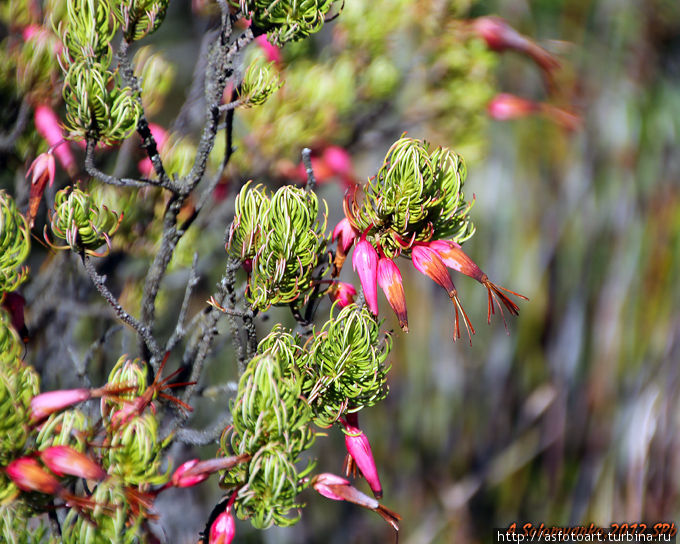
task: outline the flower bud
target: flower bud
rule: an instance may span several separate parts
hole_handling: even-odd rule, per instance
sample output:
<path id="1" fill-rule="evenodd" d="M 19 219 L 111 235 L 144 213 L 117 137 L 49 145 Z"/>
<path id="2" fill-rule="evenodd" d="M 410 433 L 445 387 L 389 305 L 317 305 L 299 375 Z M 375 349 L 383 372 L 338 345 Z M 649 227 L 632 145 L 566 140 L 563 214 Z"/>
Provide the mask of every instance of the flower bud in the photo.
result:
<path id="1" fill-rule="evenodd" d="M 358 415 L 355 413 L 348 413 L 345 420 L 340 420 L 344 427 L 345 443 L 348 454 L 368 483 L 374 495 L 378 499 L 382 497 L 382 488 L 370 444 L 366 436 L 358 425 Z M 347 463 L 347 467 L 350 468 L 351 463 Z"/>
<path id="2" fill-rule="evenodd" d="M 81 388 L 80 389 L 60 390 L 43 393 L 36 396 L 31 399 L 31 420 L 38 422 L 52 414 L 73 405 L 91 398 L 91 393 L 89 389 Z"/>
<path id="3" fill-rule="evenodd" d="M 209 544 L 228 544 L 232 542 L 235 534 L 235 522 L 233 517 L 230 512 L 231 508 L 227 507 L 225 511 L 219 514 L 211 526 L 209 536 Z"/>
<path id="4" fill-rule="evenodd" d="M 355 247 L 352 259 L 353 269 L 358 273 L 368 308 L 374 315 L 378 316 L 377 285 L 377 273 L 378 255 L 375 249 L 363 236 L 360 241 Z"/>
<path id="5" fill-rule="evenodd" d="M 336 282 L 328 289 L 328 294 L 332 301 L 337 302 L 339 306 L 343 308 L 353 303 L 356 294 L 356 290 L 353 285 L 345 282 Z"/>
<path id="6" fill-rule="evenodd" d="M 41 460 L 50 470 L 59 476 L 69 475 L 90 480 L 102 481 L 107 477 L 107 473 L 96 463 L 86 455 L 75 450 L 69 446 L 61 445 L 47 448 L 40 453 Z"/>
<path id="7" fill-rule="evenodd" d="M 171 484 L 175 487 L 191 487 L 203 481 L 209 477 L 208 473 L 185 476 L 186 472 L 197 464 L 201 460 L 197 459 L 193 459 L 184 463 L 177 468 L 173 474 L 171 480 Z"/>
<path id="8" fill-rule="evenodd" d="M 40 465 L 34 458 L 23 457 L 13 461 L 7 466 L 5 470 L 9 478 L 21 489 L 25 491 L 35 491 L 50 495 L 56 495 L 62 490 L 58 480 L 44 469 Z"/>

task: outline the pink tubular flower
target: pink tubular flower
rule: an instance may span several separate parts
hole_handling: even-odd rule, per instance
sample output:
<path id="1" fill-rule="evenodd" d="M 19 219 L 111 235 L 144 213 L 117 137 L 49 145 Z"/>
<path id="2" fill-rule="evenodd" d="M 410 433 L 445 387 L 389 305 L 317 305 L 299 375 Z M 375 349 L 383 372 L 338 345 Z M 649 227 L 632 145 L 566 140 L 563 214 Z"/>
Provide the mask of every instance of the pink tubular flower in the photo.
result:
<path id="1" fill-rule="evenodd" d="M 408 321 L 405 297 L 400 270 L 396 265 L 393 260 L 383 257 L 378 261 L 377 276 L 377 280 L 385 295 L 388 301 L 398 318 L 400 327 L 404 332 L 408 332 Z"/>
<path id="2" fill-rule="evenodd" d="M 345 307 L 354 302 L 354 298 L 356 294 L 356 290 L 352 284 L 344 282 L 336 282 L 328 289 L 328 294 L 332 301 L 337 302 L 340 307 Z"/>
<path id="3" fill-rule="evenodd" d="M 350 485 L 350 481 L 331 473 L 322 473 L 315 476 L 311 479 L 311 485 L 318 493 L 332 500 L 341 501 L 347 501 L 373 511 L 377 513 L 397 531 L 400 529 L 398 523 L 401 518 L 397 513 L 390 510 L 381 504 L 375 499 L 366 495 L 357 489 Z"/>
<path id="4" fill-rule="evenodd" d="M 502 18 L 491 16 L 486 16 L 475 19 L 472 24 L 474 30 L 486 43 L 489 48 L 495 51 L 501 52 L 507 50 L 513 50 L 527 55 L 533 59 L 544 71 L 549 72 L 559 67 L 559 62 L 545 50 L 529 39 L 518 32 L 504 21 Z"/>
<path id="5" fill-rule="evenodd" d="M 60 390 L 43 393 L 36 396 L 31 399 L 31 420 L 38 422 L 52 414 L 66 408 L 83 401 L 90 399 L 92 395 L 90 390 L 81 387 L 80 389 Z"/>
<path id="6" fill-rule="evenodd" d="M 35 126 L 38 132 L 47 142 L 49 146 L 54 148 L 54 153 L 61 164 L 67 171 L 72 178 L 77 172 L 77 168 L 75 159 L 68 145 L 61 145 L 63 142 L 63 134 L 59 119 L 54 111 L 48 106 L 41 105 L 36 107 L 34 115 Z"/>
<path id="7" fill-rule="evenodd" d="M 459 315 L 459 309 L 462 314 L 471 344 L 471 338 L 475 331 L 468 317 L 463 308 L 454 285 L 444 263 L 437 252 L 425 245 L 415 245 L 412 249 L 411 257 L 415 268 L 432 279 L 446 290 L 454 304 L 455 315 L 453 340 L 460 338 Z"/>
<path id="8" fill-rule="evenodd" d="M 209 544 L 228 544 L 232 542 L 235 535 L 235 522 L 233 517 L 231 514 L 231 505 L 228 505 L 226 509 L 218 515 L 211 526 L 209 534 Z"/>
<path id="9" fill-rule="evenodd" d="M 255 43 L 257 43 L 262 50 L 268 62 L 274 62 L 278 64 L 282 62 L 282 55 L 280 49 L 276 46 L 272 44 L 268 41 L 267 36 L 263 34 L 255 38 Z"/>
<path id="10" fill-rule="evenodd" d="M 236 456 L 222 457 L 205 460 L 193 459 L 186 462 L 176 469 L 170 481 L 166 487 L 170 486 L 181 487 L 189 487 L 197 484 L 208 478 L 211 474 L 220 470 L 228 470 L 240 463 L 246 462 L 250 459 L 250 455 L 246 454 Z"/>
<path id="11" fill-rule="evenodd" d="M 527 297 L 495 284 L 490 281 L 488 277 L 472 259 L 468 255 L 464 253 L 459 244 L 453 241 L 437 240 L 429 243 L 428 246 L 437 252 L 446 266 L 473 278 L 486 287 L 488 292 L 488 299 L 487 320 L 490 324 L 491 316 L 495 311 L 493 303 L 495 302 L 500 312 L 507 331 L 507 326 L 503 312 L 502 303 L 512 315 L 519 315 L 519 308 L 516 303 L 509 298 L 504 292 L 514 295 L 527 301 Z"/>
<path id="12" fill-rule="evenodd" d="M 53 495 L 58 495 L 61 491 L 61 487 L 58 480 L 44 469 L 34 458 L 23 457 L 13 461 L 7 466 L 5 470 L 9 478 L 21 489 L 25 491 L 35 491 L 46 494 Z"/>
<path id="13" fill-rule="evenodd" d="M 374 315 L 378 316 L 377 285 L 377 273 L 378 255 L 375 249 L 366 239 L 364 235 L 355 247 L 352 259 L 353 269 L 358 273 L 368 308 Z"/>
<path id="14" fill-rule="evenodd" d="M 89 480 L 103 481 L 107 477 L 107 473 L 96 463 L 86 455 L 75 450 L 68 446 L 63 445 L 50 447 L 40 453 L 40 458 L 47 467 L 58 476 L 70 475 Z"/>
<path id="15" fill-rule="evenodd" d="M 370 444 L 367 437 L 358 426 L 358 413 L 348 413 L 345 419 L 341 418 L 340 421 L 344 427 L 345 443 L 348 454 L 346 461 L 346 475 L 352 472 L 355 465 L 359 470 L 366 480 L 374 495 L 378 499 L 382 497 L 382 488 Z"/>
<path id="16" fill-rule="evenodd" d="M 177 468 L 173 474 L 170 482 L 172 486 L 181 488 L 193 486 L 205 480 L 210 476 L 206 473 L 201 474 L 185 476 L 186 472 L 201 461 L 198 459 L 193 459 L 184 463 Z"/>

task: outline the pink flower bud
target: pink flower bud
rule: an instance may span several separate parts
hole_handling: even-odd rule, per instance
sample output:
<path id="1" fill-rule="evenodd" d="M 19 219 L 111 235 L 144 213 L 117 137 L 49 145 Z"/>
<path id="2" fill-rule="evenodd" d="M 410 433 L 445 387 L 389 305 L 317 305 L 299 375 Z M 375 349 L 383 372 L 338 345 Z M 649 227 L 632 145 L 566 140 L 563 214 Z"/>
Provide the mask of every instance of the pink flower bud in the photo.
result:
<path id="1" fill-rule="evenodd" d="M 382 289 L 388 301 L 398 318 L 400 327 L 406 332 L 408 332 L 408 324 L 407 311 L 405 297 L 400 270 L 392 260 L 384 257 L 379 260 L 378 264 L 377 275 L 378 283 Z"/>
<path id="2" fill-rule="evenodd" d="M 27 179 L 31 174 L 31 181 L 28 212 L 27 217 L 30 229 L 33 227 L 40 203 L 47 183 L 52 187 L 55 177 L 55 160 L 51 150 L 39 155 L 33 162 L 26 174 Z"/>
<path id="3" fill-rule="evenodd" d="M 367 437 L 361 430 L 358 425 L 358 415 L 355 413 L 348 413 L 345 419 L 340 420 L 344 427 L 345 443 L 348 454 L 366 480 L 374 495 L 378 499 L 382 497 L 382 488 L 370 444 Z"/>
<path id="4" fill-rule="evenodd" d="M 50 470 L 59 476 L 69 475 L 90 480 L 102 481 L 107 477 L 107 473 L 96 463 L 86 455 L 75 450 L 68 446 L 63 445 L 50 447 L 40 453 L 41 460 Z"/>
<path id="5" fill-rule="evenodd" d="M 353 244 L 358 234 L 347 218 L 343 218 L 335 227 L 332 233 L 332 240 L 338 240 L 338 248 L 346 255 Z"/>
<path id="6" fill-rule="evenodd" d="M 31 420 L 38 422 L 52 414 L 73 405 L 91 398 L 91 393 L 89 389 L 79 388 L 81 389 L 60 390 L 43 393 L 36 396 L 31 400 Z"/>
<path id="7" fill-rule="evenodd" d="M 7 466 L 5 470 L 9 478 L 21 489 L 25 491 L 35 491 L 50 495 L 58 495 L 61 491 L 61 487 L 58 480 L 44 469 L 34 458 L 23 457 L 13 461 Z"/>
<path id="8" fill-rule="evenodd" d="M 282 55 L 280 49 L 276 46 L 272 44 L 268 41 L 267 36 L 263 34 L 254 39 L 255 41 L 262 50 L 268 62 L 272 62 L 279 63 L 282 61 Z"/>
<path id="9" fill-rule="evenodd" d="M 356 294 L 356 290 L 353 285 L 345 282 L 336 282 L 328 289 L 328 294 L 332 301 L 337 302 L 340 307 L 345 307 L 354 302 L 354 298 Z"/>
<path id="10" fill-rule="evenodd" d="M 363 236 L 357 244 L 354 250 L 352 259 L 353 269 L 358 273 L 368 308 L 374 315 L 378 316 L 377 285 L 377 273 L 378 255 L 375 249 Z"/>
<path id="11" fill-rule="evenodd" d="M 209 544 L 227 544 L 231 543 L 235 535 L 235 522 L 233 517 L 230 512 L 231 508 L 229 505 L 225 510 L 225 511 L 218 515 L 211 526 L 209 534 Z"/>
<path id="12" fill-rule="evenodd" d="M 173 474 L 171 480 L 172 485 L 180 488 L 193 486 L 205 480 L 209 477 L 209 473 L 198 474 L 185 476 L 186 472 L 197 464 L 201 460 L 197 459 L 193 459 L 184 463 L 177 468 Z"/>
<path id="13" fill-rule="evenodd" d="M 72 177 L 77 173 L 77 168 L 75 159 L 67 143 L 62 144 L 63 140 L 63 132 L 58 118 L 54 111 L 48 106 L 41 105 L 35 108 L 34 119 L 36 128 L 38 132 L 47 142 L 50 147 L 54 147 L 54 153 L 61 164 Z"/>

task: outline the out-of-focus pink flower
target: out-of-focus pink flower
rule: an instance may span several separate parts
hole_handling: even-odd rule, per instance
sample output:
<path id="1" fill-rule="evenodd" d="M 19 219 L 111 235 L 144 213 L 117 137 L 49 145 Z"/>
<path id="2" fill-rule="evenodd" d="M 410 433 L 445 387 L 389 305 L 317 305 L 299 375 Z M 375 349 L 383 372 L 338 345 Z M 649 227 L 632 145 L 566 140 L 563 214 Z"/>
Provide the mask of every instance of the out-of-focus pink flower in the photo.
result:
<path id="1" fill-rule="evenodd" d="M 352 486 L 348 480 L 331 473 L 322 473 L 315 476 L 311 479 L 311 485 L 318 493 L 332 500 L 349 502 L 373 511 L 377 513 L 397 531 L 399 530 L 399 522 L 401 518 L 397 513 L 390 510 L 381 504 L 375 499 L 368 496 Z"/>
<path id="2" fill-rule="evenodd" d="M 59 476 L 69 475 L 90 480 L 102 481 L 107 477 L 107 473 L 95 462 L 86 455 L 66 445 L 51 446 L 40 453 L 40 457 L 44 464 L 53 472 Z"/>
<path id="3" fill-rule="evenodd" d="M 35 219 L 45 188 L 48 183 L 52 186 L 55 176 L 55 160 L 51 150 L 41 154 L 34 160 L 26 174 L 27 179 L 31 175 L 31 181 L 27 219 L 31 229 L 34 225 Z"/>
<path id="4" fill-rule="evenodd" d="M 346 189 L 356 185 L 356 178 L 351 157 L 349 153 L 342 147 L 332 145 L 325 148 L 321 157 L 333 174 L 340 177 Z"/>
<path id="5" fill-rule="evenodd" d="M 464 253 L 459 244 L 453 241 L 441 240 L 429 242 L 428 246 L 437 252 L 446 266 L 473 278 L 486 287 L 488 292 L 488 299 L 487 320 L 490 324 L 491 315 L 495 314 L 494 301 L 498 307 L 505 325 L 505 319 L 501 303 L 505 306 L 512 315 L 519 315 L 519 307 L 504 292 L 514 295 L 525 300 L 529 300 L 525 297 L 515 292 L 495 284 L 490 281 L 488 277 L 472 259 L 468 255 Z"/>
<path id="6" fill-rule="evenodd" d="M 535 102 L 506 93 L 502 93 L 495 96 L 487 106 L 487 111 L 494 120 L 505 121 L 517 119 L 529 116 L 535 114 L 541 114 L 557 124 L 570 131 L 577 130 L 581 125 L 581 120 L 579 116 L 547 103 Z"/>
<path id="7" fill-rule="evenodd" d="M 463 308 L 454 285 L 444 263 L 436 251 L 425 245 L 415 245 L 412 249 L 411 257 L 415 268 L 432 279 L 446 290 L 449 296 L 454 303 L 454 331 L 453 340 L 460 338 L 459 315 L 459 310 L 462 313 L 470 341 L 472 343 L 472 335 L 476 332 Z"/>
<path id="8" fill-rule="evenodd" d="M 11 462 L 5 469 L 6 474 L 19 488 L 25 491 L 35 491 L 46 494 L 52 495 L 56 495 L 60 493 L 61 487 L 58 480 L 44 469 L 34 458 L 22 457 Z"/>
<path id="9" fill-rule="evenodd" d="M 268 62 L 282 63 L 282 56 L 280 48 L 270 43 L 265 34 L 259 36 L 254 40 L 262 50 Z"/>
<path id="10" fill-rule="evenodd" d="M 398 318 L 400 327 L 404 332 L 408 332 L 408 321 L 406 303 L 401 274 L 399 269 L 396 265 L 393 260 L 384 257 L 379 260 L 378 264 L 377 277 L 378 283 L 382 289 L 388 301 Z"/>
<path id="11" fill-rule="evenodd" d="M 209 534 L 209 544 L 228 544 L 232 542 L 235 535 L 235 522 L 233 517 L 231 514 L 231 506 L 227 506 L 227 508 L 221 513 L 216 518 L 211 526 Z"/>
<path id="12" fill-rule="evenodd" d="M 63 144 L 63 132 L 58 118 L 56 114 L 50 107 L 44 105 L 40 105 L 36 107 L 34 114 L 34 120 L 37 131 L 47 142 L 50 147 L 54 149 L 54 153 L 61 164 L 71 177 L 75 176 L 77 172 L 77 168 L 75 159 L 67 143 Z"/>
<path id="13" fill-rule="evenodd" d="M 168 138 L 167 131 L 162 127 L 154 123 L 149 123 L 149 129 L 156 142 L 159 153 L 161 152 Z M 138 163 L 138 168 L 143 177 L 149 177 L 153 175 L 154 171 L 153 165 L 147 156 Z"/>
<path id="14" fill-rule="evenodd" d="M 66 408 L 78 403 L 92 398 L 91 390 L 83 388 L 77 389 L 53 391 L 39 394 L 31 399 L 31 420 L 38 422 L 52 414 Z"/>
<path id="15" fill-rule="evenodd" d="M 43 31 L 43 26 L 35 24 L 31 24 L 27 26 L 22 30 L 22 37 L 24 41 L 27 41 L 39 33 Z"/>
<path id="16" fill-rule="evenodd" d="M 364 235 L 356 245 L 352 258 L 353 269 L 358 273 L 368 308 L 374 315 L 378 316 L 377 285 L 377 273 L 378 255 L 376 250 L 366 239 Z"/>
<path id="17" fill-rule="evenodd" d="M 529 39 L 518 32 L 505 21 L 501 18 L 492 16 L 479 17 L 473 21 L 473 29 L 486 43 L 489 48 L 495 51 L 515 50 L 529 56 L 544 70 L 549 72 L 559 67 L 559 62 L 545 50 Z"/>
<path id="18" fill-rule="evenodd" d="M 2 300 L 2 306 L 10 315 L 12 325 L 19 334 L 24 343 L 28 342 L 29 332 L 25 324 L 24 309 L 26 302 L 23 296 L 16 292 L 7 292 Z"/>
<path id="19" fill-rule="evenodd" d="M 487 111 L 492 118 L 496 120 L 503 121 L 516 119 L 524 117 L 540 111 L 540 105 L 532 101 L 518 97 L 514 95 L 506 93 L 500 93 L 493 98 L 487 106 Z"/>
<path id="20" fill-rule="evenodd" d="M 344 282 L 334 282 L 328 290 L 328 294 L 333 302 L 337 302 L 340 307 L 345 307 L 354 302 L 354 298 L 356 295 L 356 289 L 352 284 Z"/>
<path id="21" fill-rule="evenodd" d="M 364 432 L 359 428 L 358 417 L 357 413 L 348 413 L 344 419 L 340 417 L 340 421 L 344 427 L 345 443 L 348 454 L 348 458 L 346 462 L 346 471 L 348 475 L 353 470 L 353 463 L 357 467 L 366 480 L 374 495 L 379 500 L 382 496 L 382 488 L 369 441 Z"/>

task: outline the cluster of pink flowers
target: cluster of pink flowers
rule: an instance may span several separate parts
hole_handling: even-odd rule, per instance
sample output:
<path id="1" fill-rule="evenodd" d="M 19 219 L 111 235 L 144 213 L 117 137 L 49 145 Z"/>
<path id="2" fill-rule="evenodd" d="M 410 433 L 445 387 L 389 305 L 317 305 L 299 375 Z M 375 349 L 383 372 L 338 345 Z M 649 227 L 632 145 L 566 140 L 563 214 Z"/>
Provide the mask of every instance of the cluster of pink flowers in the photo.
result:
<path id="1" fill-rule="evenodd" d="M 455 316 L 454 341 L 460 337 L 459 311 L 463 318 L 470 340 L 475 331 L 459 299 L 457 290 L 447 269 L 450 268 L 473 278 L 486 287 L 488 292 L 488 302 L 487 319 L 490 324 L 491 315 L 496 313 L 494 303 L 498 308 L 505 323 L 503 305 L 512 315 L 518 315 L 519 309 L 517 305 L 507 294 L 511 294 L 526 300 L 524 296 L 492 283 L 489 278 L 471 258 L 463 252 L 459 244 L 451 240 L 434 240 L 427 242 L 415 242 L 410 246 L 411 259 L 414 267 L 444 288 L 454 304 Z M 355 245 L 352 260 L 353 268 L 358 274 L 368 308 L 374 315 L 378 315 L 378 303 L 377 286 L 381 287 L 403 330 L 408 333 L 408 317 L 401 273 L 394 260 L 385 256 L 379 245 L 376 249 L 366 238 L 367 232 L 358 233 L 346 217 L 335 227 L 332 237 L 337 241 L 336 266 L 341 267 L 350 248 Z M 338 286 L 335 290 L 347 292 L 349 289 Z"/>

